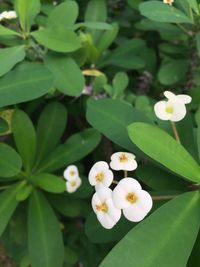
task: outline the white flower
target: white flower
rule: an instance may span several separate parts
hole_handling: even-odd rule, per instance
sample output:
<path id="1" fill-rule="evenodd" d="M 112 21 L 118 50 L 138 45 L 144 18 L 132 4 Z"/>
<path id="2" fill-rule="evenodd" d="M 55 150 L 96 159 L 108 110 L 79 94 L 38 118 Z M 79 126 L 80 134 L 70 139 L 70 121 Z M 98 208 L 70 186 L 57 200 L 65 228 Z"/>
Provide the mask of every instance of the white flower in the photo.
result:
<path id="1" fill-rule="evenodd" d="M 116 152 L 118 153 L 114 153 L 111 157 L 111 161 L 110 166 L 113 170 L 122 170 L 131 171 L 136 169 L 137 167 L 137 163 L 135 159 L 135 155 L 131 154 L 133 153 L 121 152 Z"/>
<path id="2" fill-rule="evenodd" d="M 73 178 L 79 177 L 79 174 L 78 169 L 75 165 L 71 165 L 67 167 L 64 172 L 63 175 L 66 180 L 75 179 Z"/>
<path id="3" fill-rule="evenodd" d="M 92 200 L 92 205 L 93 209 L 97 216 L 97 218 L 103 227 L 107 229 L 111 229 L 119 220 L 121 216 L 121 210 L 115 207 L 113 202 L 112 195 L 112 190 L 108 188 L 105 187 L 100 189 L 93 195 Z"/>
<path id="4" fill-rule="evenodd" d="M 113 191 L 113 201 L 116 207 L 120 209 L 123 209 L 123 213 L 126 218 L 131 221 L 136 222 L 143 220 L 144 218 L 152 208 L 152 199 L 148 192 L 142 190 L 141 186 L 138 181 L 132 178 L 123 178 L 118 184 Z"/>
<path id="5" fill-rule="evenodd" d="M 97 190 L 102 187 L 108 187 L 112 184 L 113 180 L 113 174 L 111 170 L 110 171 L 109 166 L 106 162 L 102 161 L 98 161 L 100 162 L 95 163 L 91 169 L 89 173 L 89 182 L 93 187 L 94 185 L 96 190 Z"/>
<path id="6" fill-rule="evenodd" d="M 76 191 L 80 186 L 82 182 L 80 178 L 81 177 L 73 177 L 75 178 L 70 178 L 66 183 L 66 190 L 68 193 L 72 193 Z"/>
<path id="7" fill-rule="evenodd" d="M 5 19 L 9 19 L 7 20 L 12 19 L 18 18 L 17 17 L 17 15 L 15 11 L 5 11 L 1 13 L 0 16 L 0 21 L 1 21 Z"/>
<path id="8" fill-rule="evenodd" d="M 160 101 L 155 104 L 154 106 L 154 110 L 157 117 L 162 120 L 169 120 L 175 122 L 182 120 L 185 117 L 186 113 L 186 109 L 185 104 L 186 104 L 190 103 L 192 99 L 191 98 L 190 96 L 182 94 L 183 95 L 176 95 L 169 91 L 165 91 L 164 94 L 167 99 L 167 100 Z"/>
<path id="9" fill-rule="evenodd" d="M 163 0 L 163 3 L 170 5 L 172 5 L 174 2 L 174 0 Z"/>

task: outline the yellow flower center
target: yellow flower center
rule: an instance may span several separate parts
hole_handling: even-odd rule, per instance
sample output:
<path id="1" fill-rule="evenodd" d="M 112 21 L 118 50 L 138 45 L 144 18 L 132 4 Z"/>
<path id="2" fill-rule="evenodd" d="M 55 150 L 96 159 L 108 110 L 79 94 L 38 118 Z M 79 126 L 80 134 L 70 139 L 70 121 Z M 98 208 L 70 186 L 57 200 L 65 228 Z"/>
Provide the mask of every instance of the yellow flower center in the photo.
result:
<path id="1" fill-rule="evenodd" d="M 169 106 L 167 107 L 166 107 L 165 111 L 168 113 L 172 114 L 174 110 L 173 107 Z"/>
<path id="2" fill-rule="evenodd" d="M 102 172 L 98 172 L 100 173 L 97 173 L 95 177 L 97 183 L 98 182 L 102 182 L 104 178 L 104 173 Z"/>
<path id="3" fill-rule="evenodd" d="M 72 185 L 70 186 L 75 187 L 76 185 L 76 181 L 73 181 L 69 183 Z"/>
<path id="4" fill-rule="evenodd" d="M 75 171 L 70 171 L 70 175 L 73 176 L 75 175 Z"/>
<path id="5" fill-rule="evenodd" d="M 164 0 L 164 4 L 165 3 L 169 5 L 173 5 L 171 4 L 175 1 L 173 0 Z"/>
<path id="6" fill-rule="evenodd" d="M 127 201 L 128 201 L 132 204 L 136 202 L 137 201 L 137 197 L 134 193 L 130 192 L 131 193 L 128 193 L 126 197 Z"/>
<path id="7" fill-rule="evenodd" d="M 127 158 L 126 154 L 122 153 L 119 157 L 119 161 L 122 163 L 124 163 L 128 161 L 128 156 Z"/>
<path id="8" fill-rule="evenodd" d="M 105 202 L 101 203 L 103 204 L 97 205 L 96 206 L 97 211 L 101 211 L 105 213 L 109 212 L 108 211 L 108 207 L 106 203 Z"/>

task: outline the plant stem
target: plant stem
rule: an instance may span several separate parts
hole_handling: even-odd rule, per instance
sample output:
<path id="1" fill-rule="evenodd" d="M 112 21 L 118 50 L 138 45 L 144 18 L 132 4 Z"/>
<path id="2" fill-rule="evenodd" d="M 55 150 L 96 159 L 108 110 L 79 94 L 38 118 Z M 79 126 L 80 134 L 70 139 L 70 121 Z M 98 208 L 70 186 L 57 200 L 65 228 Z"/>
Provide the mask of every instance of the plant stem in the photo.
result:
<path id="1" fill-rule="evenodd" d="M 114 184 L 118 184 L 118 181 L 114 180 L 113 181 L 112 183 Z"/>
<path id="2" fill-rule="evenodd" d="M 125 169 L 124 171 L 124 176 L 125 178 L 128 177 L 128 173 Z"/>
<path id="3" fill-rule="evenodd" d="M 178 143 L 181 144 L 179 136 L 175 123 L 171 121 L 171 124 L 175 138 Z"/>
<path id="4" fill-rule="evenodd" d="M 175 24 L 185 33 L 189 36 L 191 36 L 189 37 L 193 36 L 193 32 L 189 31 L 182 25 L 178 23 Z"/>
<path id="5" fill-rule="evenodd" d="M 176 197 L 176 195 L 166 195 L 162 196 L 152 196 L 152 199 L 155 200 L 168 200 L 172 199 Z"/>

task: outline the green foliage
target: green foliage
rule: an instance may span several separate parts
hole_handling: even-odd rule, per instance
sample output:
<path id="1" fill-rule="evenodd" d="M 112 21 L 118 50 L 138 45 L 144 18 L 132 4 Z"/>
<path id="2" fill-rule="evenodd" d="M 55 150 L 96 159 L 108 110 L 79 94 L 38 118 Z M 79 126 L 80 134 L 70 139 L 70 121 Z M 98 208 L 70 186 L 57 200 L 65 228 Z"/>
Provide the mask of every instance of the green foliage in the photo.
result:
<path id="1" fill-rule="evenodd" d="M 128 127 L 129 136 L 134 143 L 143 151 L 149 156 L 174 172 L 192 181 L 196 182 L 200 182 L 200 167 L 191 156 L 184 148 L 184 147 L 177 143 L 175 139 L 160 129 L 154 126 L 149 125 L 144 123 L 134 123 Z"/>
<path id="2" fill-rule="evenodd" d="M 166 266 L 179 267 L 186 266 L 191 250 L 196 238 L 199 228 L 199 215 L 198 211 L 199 203 L 199 193 L 186 193 L 164 205 L 143 222 L 138 225 L 123 238 L 105 259 L 100 266 L 103 267 L 120 266 L 124 263 L 127 267 L 136 266 L 150 267 L 157 266 Z M 185 229 L 190 226 L 190 230 L 188 233 Z M 155 237 L 163 237 L 158 241 Z M 174 258 L 174 251 L 176 251 L 176 258 Z M 143 256 L 148 254 L 148 257 Z"/>
<path id="3" fill-rule="evenodd" d="M 58 221 L 51 207 L 48 203 L 44 196 L 36 191 L 32 193 L 29 204 L 28 225 L 29 225 L 28 242 L 29 256 L 33 267 L 60 267 L 63 265 L 64 257 L 64 249 L 61 232 Z"/>

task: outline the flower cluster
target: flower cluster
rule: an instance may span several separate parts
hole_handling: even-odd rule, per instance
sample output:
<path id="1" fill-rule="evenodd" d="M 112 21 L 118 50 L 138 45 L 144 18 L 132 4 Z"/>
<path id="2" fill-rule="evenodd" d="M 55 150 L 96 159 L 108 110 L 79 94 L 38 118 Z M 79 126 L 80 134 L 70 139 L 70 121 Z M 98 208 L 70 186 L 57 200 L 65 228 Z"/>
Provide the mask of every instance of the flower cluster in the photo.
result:
<path id="1" fill-rule="evenodd" d="M 164 94 L 164 96 L 168 99 L 166 100 L 160 101 L 155 104 L 154 109 L 156 115 L 159 119 L 164 120 L 169 120 L 173 122 L 177 122 L 181 120 L 185 117 L 186 113 L 186 107 L 185 105 L 190 103 L 192 99 L 189 95 L 182 94 L 178 95 L 176 95 L 173 93 L 169 91 L 165 91 Z"/>
<path id="2" fill-rule="evenodd" d="M 122 179 L 119 183 L 113 180 L 114 178 L 113 172 L 109 169 L 109 165 L 104 161 L 99 161 L 93 165 L 89 173 L 89 181 L 92 186 L 95 186 L 96 191 L 92 198 L 92 207 L 99 221 L 103 227 L 107 229 L 111 229 L 120 220 L 122 211 L 127 219 L 131 221 L 136 222 L 141 221 L 148 213 L 152 207 L 152 199 L 148 192 L 142 190 L 141 186 L 138 181 L 130 177 L 126 177 Z M 125 152 L 117 152 L 112 155 L 110 165 L 111 169 L 115 170 L 134 171 L 137 167 L 137 163 L 133 154 Z M 108 187 L 113 183 L 117 183 L 117 185 L 113 191 Z"/>
<path id="3" fill-rule="evenodd" d="M 5 11 L 1 13 L 0 16 L 0 21 L 4 20 L 5 19 L 10 20 L 8 19 L 13 19 L 17 18 L 17 15 L 15 11 Z"/>
<path id="4" fill-rule="evenodd" d="M 172 5 L 174 2 L 174 0 L 163 0 L 163 3 L 170 5 Z"/>
<path id="5" fill-rule="evenodd" d="M 82 182 L 81 181 L 80 177 L 79 176 L 78 168 L 74 165 L 69 165 L 71 166 L 68 166 L 65 170 L 63 175 L 66 180 L 66 190 L 68 193 L 72 193 L 76 191 L 80 186 Z"/>

